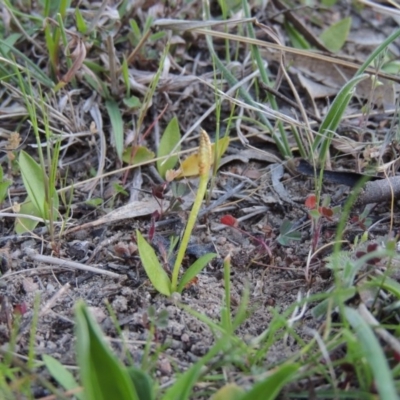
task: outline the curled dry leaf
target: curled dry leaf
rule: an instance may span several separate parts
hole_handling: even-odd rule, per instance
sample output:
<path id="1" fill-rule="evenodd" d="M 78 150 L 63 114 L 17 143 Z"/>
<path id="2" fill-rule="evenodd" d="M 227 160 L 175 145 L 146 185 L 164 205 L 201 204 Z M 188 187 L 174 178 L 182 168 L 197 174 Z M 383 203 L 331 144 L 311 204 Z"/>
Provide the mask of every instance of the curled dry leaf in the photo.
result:
<path id="1" fill-rule="evenodd" d="M 171 182 L 182 175 L 182 169 L 180 168 L 177 170 L 167 170 L 166 173 L 165 178 L 167 182 Z"/>
<path id="2" fill-rule="evenodd" d="M 336 149 L 346 154 L 350 154 L 356 157 L 365 148 L 366 144 L 358 142 L 348 137 L 342 136 L 338 136 L 340 137 L 333 138 L 332 141 L 332 146 Z"/>
<path id="3" fill-rule="evenodd" d="M 60 80 L 64 85 L 70 82 L 76 74 L 77 72 L 82 66 L 87 54 L 85 45 L 83 41 L 79 37 L 74 37 L 74 39 L 68 44 L 68 48 L 76 47 L 73 51 L 70 56 L 74 60 L 71 67 L 64 76 Z"/>

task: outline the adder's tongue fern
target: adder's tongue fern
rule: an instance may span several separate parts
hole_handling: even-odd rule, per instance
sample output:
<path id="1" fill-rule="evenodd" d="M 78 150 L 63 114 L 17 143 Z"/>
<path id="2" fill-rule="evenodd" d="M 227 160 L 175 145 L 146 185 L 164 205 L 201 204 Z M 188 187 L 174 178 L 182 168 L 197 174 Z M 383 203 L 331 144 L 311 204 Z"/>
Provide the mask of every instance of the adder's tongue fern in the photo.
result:
<path id="1" fill-rule="evenodd" d="M 191 233 L 195 224 L 198 215 L 200 210 L 201 204 L 205 194 L 209 177 L 209 172 L 211 168 L 213 160 L 211 143 L 208 135 L 206 131 L 200 128 L 200 139 L 198 155 L 199 154 L 198 160 L 200 180 L 195 200 L 192 207 L 185 230 L 173 269 L 171 285 L 171 292 L 175 292 L 177 289 L 179 272 L 190 238 Z"/>

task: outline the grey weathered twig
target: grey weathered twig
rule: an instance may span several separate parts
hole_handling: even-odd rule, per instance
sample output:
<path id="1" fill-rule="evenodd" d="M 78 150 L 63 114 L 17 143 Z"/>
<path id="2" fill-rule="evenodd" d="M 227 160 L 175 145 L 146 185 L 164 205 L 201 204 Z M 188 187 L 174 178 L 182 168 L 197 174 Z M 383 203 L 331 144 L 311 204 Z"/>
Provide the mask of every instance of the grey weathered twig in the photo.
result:
<path id="1" fill-rule="evenodd" d="M 356 201 L 356 205 L 364 205 L 374 203 L 390 202 L 392 199 L 399 199 L 400 195 L 400 176 L 395 176 L 384 179 L 367 182 L 361 191 Z"/>
<path id="2" fill-rule="evenodd" d="M 76 262 L 39 254 L 35 250 L 31 249 L 26 249 L 26 253 L 32 260 L 48 264 L 58 265 L 62 267 L 65 267 L 73 269 L 77 269 L 98 274 L 106 275 L 115 278 L 119 278 L 122 276 L 113 272 L 104 270 L 83 264 Z"/>

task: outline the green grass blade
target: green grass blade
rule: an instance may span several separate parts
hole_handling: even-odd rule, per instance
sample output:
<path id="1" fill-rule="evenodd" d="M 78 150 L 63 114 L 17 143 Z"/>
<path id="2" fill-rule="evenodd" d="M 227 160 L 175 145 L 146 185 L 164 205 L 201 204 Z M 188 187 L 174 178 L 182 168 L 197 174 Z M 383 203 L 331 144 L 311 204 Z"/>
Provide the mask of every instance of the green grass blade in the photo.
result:
<path id="1" fill-rule="evenodd" d="M 372 371 L 377 389 L 381 399 L 386 399 L 395 400 L 399 398 L 390 368 L 386 357 L 379 342 L 370 326 L 360 315 L 356 310 L 346 307 L 344 313 L 346 318 L 354 330 L 359 341 L 359 346 Z"/>
<path id="2" fill-rule="evenodd" d="M 55 86 L 53 81 L 34 63 L 24 54 L 18 50 L 12 45 L 11 45 L 5 40 L 0 39 L 0 45 L 1 43 L 0 49 L 1 53 L 5 59 L 3 62 L 7 62 L 20 70 L 29 69 L 29 73 L 31 77 L 35 79 L 48 88 L 52 88 Z M 26 66 L 27 67 L 22 67 L 21 65 L 17 64 L 15 60 L 11 61 L 8 56 L 3 53 L 2 49 L 8 53 L 8 49 L 19 59 L 23 60 Z"/>
<path id="3" fill-rule="evenodd" d="M 274 128 L 272 131 L 272 135 L 275 141 L 284 149 L 284 153 L 280 153 L 284 156 L 292 157 L 290 146 L 287 135 L 284 129 L 282 122 L 278 120 L 277 124 L 279 131 L 279 136 Z M 267 70 L 265 67 L 265 62 L 261 55 L 258 47 L 254 45 L 251 45 L 251 49 L 253 57 L 257 63 L 257 67 L 259 71 L 262 82 L 268 86 L 273 86 L 273 84 L 270 80 L 268 76 Z M 246 18 L 252 18 L 249 2 L 246 0 L 242 0 L 242 8 L 244 12 Z M 247 28 L 248 36 L 252 39 L 256 39 L 256 34 L 252 22 L 249 22 L 246 24 Z M 268 92 L 267 95 L 268 100 L 274 110 L 279 110 L 279 108 L 276 101 L 275 96 Z"/>
<path id="4" fill-rule="evenodd" d="M 137 241 L 140 258 L 147 275 L 155 289 L 160 293 L 166 296 L 171 296 L 171 283 L 169 278 L 166 272 L 158 260 L 154 250 L 147 242 L 137 229 Z"/>
<path id="5" fill-rule="evenodd" d="M 389 277 L 386 276 L 382 277 L 376 277 L 371 279 L 365 286 L 374 288 L 378 287 L 391 293 L 396 299 L 400 299 L 400 283 Z"/>
<path id="6" fill-rule="evenodd" d="M 106 100 L 106 106 L 110 119 L 112 127 L 112 131 L 116 149 L 119 160 L 121 161 L 123 152 L 124 141 L 123 122 L 120 110 L 118 104 L 113 100 Z"/>
<path id="7" fill-rule="evenodd" d="M 203 268 L 214 258 L 218 255 L 215 253 L 208 253 L 203 256 L 194 262 L 186 271 L 183 275 L 179 283 L 177 290 L 180 293 L 191 280 L 200 273 Z"/>
<path id="8" fill-rule="evenodd" d="M 254 386 L 247 394 L 240 399 L 242 400 L 273 400 L 278 396 L 284 385 L 291 381 L 294 376 L 299 369 L 299 364 L 293 363 L 289 364 L 283 365 L 275 369 L 275 371 L 267 378 L 263 381 L 256 384 Z"/>
<path id="9" fill-rule="evenodd" d="M 168 390 L 162 398 L 162 400 L 188 400 L 190 395 L 191 390 L 196 383 L 200 375 L 203 364 L 202 362 L 199 362 L 194 365 L 177 379 L 173 386 Z"/>
<path id="10" fill-rule="evenodd" d="M 43 360 L 47 369 L 51 375 L 63 388 L 67 390 L 71 390 L 80 386 L 78 384 L 70 371 L 56 359 L 48 355 L 44 354 L 42 357 Z M 74 396 L 80 400 L 84 400 L 84 397 L 82 393 L 76 393 Z"/>
<path id="11" fill-rule="evenodd" d="M 107 400 L 111 399 L 126 400 L 139 400 L 132 382 L 127 370 L 111 351 L 105 342 L 101 330 L 90 314 L 84 302 L 81 301 L 77 303 L 75 311 L 76 321 L 76 330 L 77 342 L 76 346 L 78 363 L 80 368 L 80 376 L 85 390 L 84 395 L 86 400 Z"/>
<path id="12" fill-rule="evenodd" d="M 341 304 L 343 304 L 350 299 L 355 296 L 356 292 L 357 292 L 355 287 L 348 287 L 350 288 L 345 288 L 332 292 L 329 297 L 324 300 L 318 304 L 313 308 L 311 312 L 313 317 L 317 319 L 321 318 L 327 314 L 328 310 L 333 310 Z"/>
<path id="13" fill-rule="evenodd" d="M 365 71 L 370 65 L 381 53 L 387 49 L 389 45 L 395 41 L 399 36 L 400 38 L 400 29 L 399 29 L 394 32 L 377 47 L 365 61 L 358 70 L 356 74 L 356 75 L 360 75 L 364 73 Z"/>
<path id="14" fill-rule="evenodd" d="M 209 351 L 208 353 L 201 358 L 185 372 L 180 376 L 176 380 L 174 384 L 167 390 L 163 397 L 159 397 L 163 400 L 186 400 L 191 399 L 190 395 L 193 387 L 199 380 L 202 368 L 205 365 L 215 356 L 222 351 L 226 344 L 227 338 L 220 338 L 215 344 Z"/>
<path id="15" fill-rule="evenodd" d="M 316 151 L 319 146 L 322 146 L 319 152 L 320 156 L 321 165 L 326 157 L 327 148 L 328 149 L 335 131 L 336 130 L 351 99 L 356 85 L 363 80 L 370 76 L 366 74 L 362 74 L 354 77 L 344 85 L 335 98 L 319 129 L 319 135 L 315 139 L 313 145 L 313 151 Z"/>

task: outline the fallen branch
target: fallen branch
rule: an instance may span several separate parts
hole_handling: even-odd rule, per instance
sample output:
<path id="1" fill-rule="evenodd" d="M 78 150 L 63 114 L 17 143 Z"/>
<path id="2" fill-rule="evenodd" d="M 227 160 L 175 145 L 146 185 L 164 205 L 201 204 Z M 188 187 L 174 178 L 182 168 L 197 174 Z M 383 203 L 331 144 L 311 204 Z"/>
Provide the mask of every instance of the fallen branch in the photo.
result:
<path id="1" fill-rule="evenodd" d="M 366 183 L 365 183 L 357 197 L 355 204 L 357 206 L 361 206 L 374 203 L 384 203 L 400 197 L 400 176 L 396 176 L 385 178 L 375 176 L 371 176 L 345 171 L 325 171 L 323 173 L 323 180 L 348 186 L 353 188 L 360 184 L 364 180 L 370 180 Z M 316 169 L 306 161 L 302 159 L 296 161 L 296 171 L 304 175 L 311 176 L 318 176 L 320 173 L 320 169 L 316 168 Z"/>

